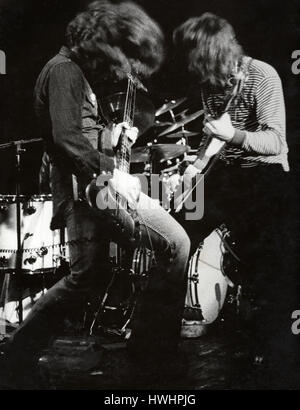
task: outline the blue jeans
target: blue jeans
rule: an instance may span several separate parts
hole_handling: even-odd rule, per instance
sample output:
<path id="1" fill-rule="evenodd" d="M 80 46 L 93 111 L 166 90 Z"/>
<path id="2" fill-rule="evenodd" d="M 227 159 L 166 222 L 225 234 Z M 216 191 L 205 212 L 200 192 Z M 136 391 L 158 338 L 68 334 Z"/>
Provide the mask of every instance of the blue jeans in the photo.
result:
<path id="1" fill-rule="evenodd" d="M 148 197 L 142 194 L 137 212 L 139 222 L 140 238 L 139 243 L 153 247 L 156 251 L 157 265 L 151 273 L 149 283 L 138 304 L 133 325 L 132 337 L 130 341 L 131 347 L 140 351 L 151 350 L 171 350 L 171 345 L 175 347 L 179 340 L 180 328 L 186 290 L 186 270 L 190 247 L 190 241 L 185 231 L 163 208 L 156 204 Z M 39 353 L 42 348 L 46 347 L 51 337 L 56 335 L 62 327 L 66 314 L 84 304 L 87 296 L 100 276 L 103 291 L 108 280 L 104 263 L 104 252 L 109 240 L 117 242 L 117 238 L 107 220 L 85 202 L 75 202 L 70 200 L 65 209 L 65 219 L 67 227 L 70 258 L 70 274 L 59 281 L 35 304 L 30 313 L 11 338 L 10 344 L 13 351 L 17 349 L 29 355 Z"/>

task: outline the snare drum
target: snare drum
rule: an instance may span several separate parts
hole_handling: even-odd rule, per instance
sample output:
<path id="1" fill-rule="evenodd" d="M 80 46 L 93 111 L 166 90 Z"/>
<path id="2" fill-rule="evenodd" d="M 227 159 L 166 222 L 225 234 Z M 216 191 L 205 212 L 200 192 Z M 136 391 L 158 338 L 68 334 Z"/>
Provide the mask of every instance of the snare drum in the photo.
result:
<path id="1" fill-rule="evenodd" d="M 22 255 L 22 273 L 38 273 L 53 270 L 59 265 L 65 250 L 64 250 L 59 229 L 55 231 L 50 230 L 50 225 L 52 217 L 52 199 L 51 195 L 37 195 L 30 197 L 21 196 L 21 233 Z M 0 267 L 6 272 L 14 272 L 16 268 L 17 244 L 17 238 L 16 197 L 11 195 L 0 195 Z"/>

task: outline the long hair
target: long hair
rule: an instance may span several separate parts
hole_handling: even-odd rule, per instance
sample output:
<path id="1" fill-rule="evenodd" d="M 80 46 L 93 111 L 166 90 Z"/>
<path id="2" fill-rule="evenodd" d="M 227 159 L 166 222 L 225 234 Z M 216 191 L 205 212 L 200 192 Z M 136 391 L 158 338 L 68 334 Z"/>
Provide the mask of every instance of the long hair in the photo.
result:
<path id="1" fill-rule="evenodd" d="M 242 55 L 243 51 L 236 39 L 234 31 L 231 25 L 224 19 L 210 13 L 204 13 L 203 16 L 191 18 L 174 30 L 173 37 L 176 53 L 187 66 L 189 73 L 196 77 L 199 82 L 204 85 L 218 87 L 225 87 L 230 77 L 232 76 L 235 65 Z"/>
<path id="2" fill-rule="evenodd" d="M 130 1 L 116 3 L 108 0 L 99 0 L 91 3 L 86 10 L 75 17 L 69 24 L 66 31 L 66 38 L 67 44 L 79 60 L 86 66 L 95 71 L 100 70 L 103 74 L 106 70 L 120 80 L 127 73 L 143 76 L 149 76 L 159 68 L 164 57 L 164 40 L 162 32 L 157 23 L 149 17 L 143 9 Z"/>

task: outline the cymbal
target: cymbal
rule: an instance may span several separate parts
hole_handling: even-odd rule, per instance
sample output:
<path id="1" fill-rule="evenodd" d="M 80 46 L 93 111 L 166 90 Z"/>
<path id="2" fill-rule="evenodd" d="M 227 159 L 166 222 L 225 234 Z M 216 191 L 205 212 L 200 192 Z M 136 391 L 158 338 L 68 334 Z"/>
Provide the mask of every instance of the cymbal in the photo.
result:
<path id="1" fill-rule="evenodd" d="M 190 147 L 188 145 L 168 144 L 154 144 L 154 145 L 139 147 L 132 149 L 131 158 L 131 163 L 148 162 L 154 159 L 154 160 L 162 162 L 168 160 L 178 157 L 189 151 Z"/>
<path id="2" fill-rule="evenodd" d="M 204 110 L 199 110 L 194 113 L 184 117 L 179 121 L 175 123 L 169 127 L 157 136 L 162 136 L 169 133 L 174 131 L 179 128 L 182 127 L 188 123 L 193 121 L 197 118 L 204 114 Z"/>
<path id="3" fill-rule="evenodd" d="M 155 116 L 157 117 L 175 108 L 184 102 L 188 98 L 184 97 L 177 100 L 172 100 L 169 102 L 164 104 L 156 111 Z"/>
<path id="4" fill-rule="evenodd" d="M 189 137 L 194 136 L 199 134 L 199 132 L 193 132 L 186 130 L 182 130 L 182 131 L 167 135 L 165 136 L 168 138 L 176 138 Z"/>
<path id="5" fill-rule="evenodd" d="M 139 129 L 139 135 L 141 135 L 147 131 L 153 125 L 155 117 L 155 108 L 150 99 L 145 95 L 137 90 L 135 104 L 135 113 L 133 123 L 133 125 Z M 126 92 L 120 92 L 111 95 L 105 98 L 101 101 L 101 105 L 104 115 L 107 119 L 116 123 L 119 123 L 123 121 L 123 117 L 126 97 Z"/>
<path id="6" fill-rule="evenodd" d="M 137 147 L 132 149 L 130 159 L 130 163 L 144 163 L 149 162 L 150 158 L 150 150 L 148 146 L 144 146 L 140 147 Z"/>

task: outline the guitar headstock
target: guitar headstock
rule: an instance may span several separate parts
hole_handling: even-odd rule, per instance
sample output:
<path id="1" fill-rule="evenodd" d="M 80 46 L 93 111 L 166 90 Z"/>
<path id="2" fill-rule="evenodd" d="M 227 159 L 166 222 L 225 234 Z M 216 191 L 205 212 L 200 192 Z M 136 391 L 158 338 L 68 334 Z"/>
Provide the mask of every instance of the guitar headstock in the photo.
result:
<path id="1" fill-rule="evenodd" d="M 132 73 L 127 73 L 126 75 L 128 80 L 137 88 L 135 89 L 140 89 L 144 91 L 144 92 L 148 92 L 148 90 L 147 89 L 139 79 L 138 77 L 131 74 Z"/>

